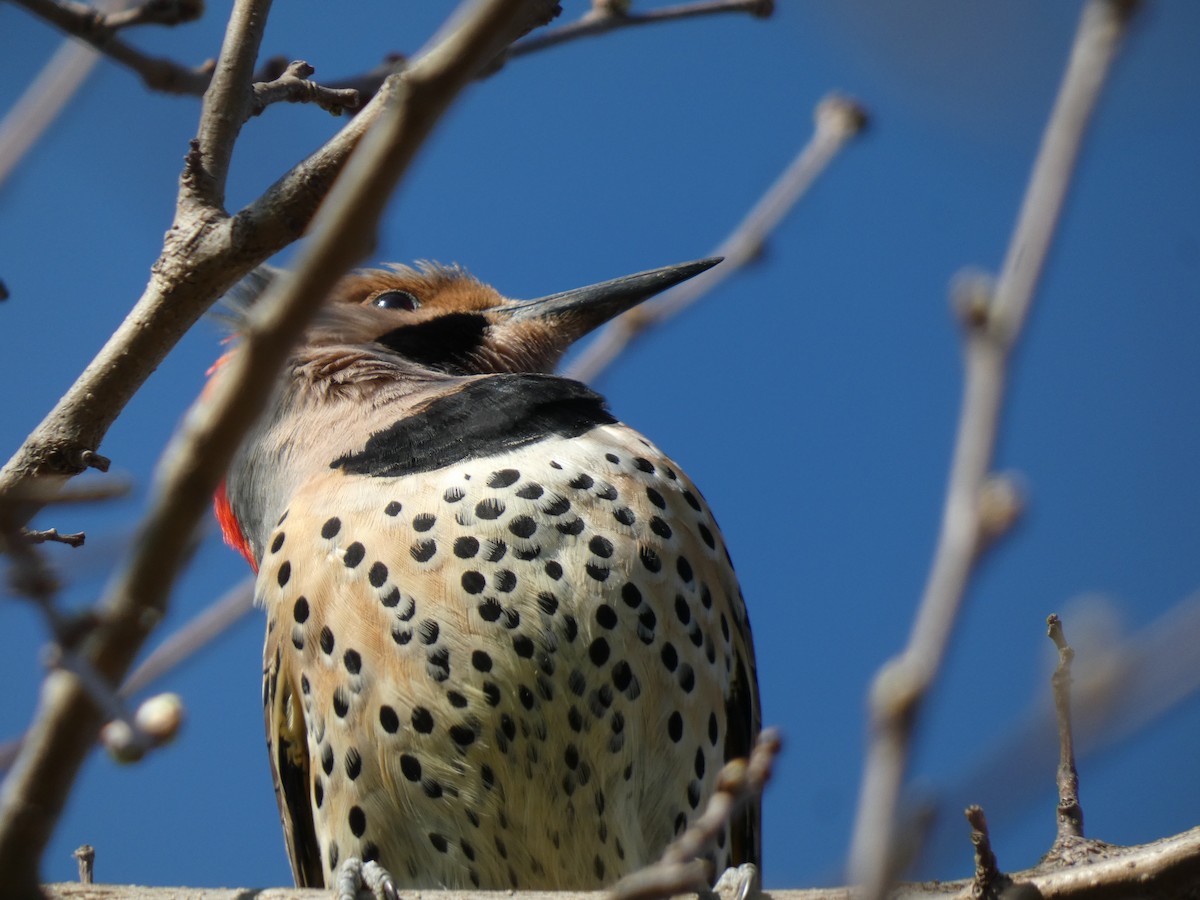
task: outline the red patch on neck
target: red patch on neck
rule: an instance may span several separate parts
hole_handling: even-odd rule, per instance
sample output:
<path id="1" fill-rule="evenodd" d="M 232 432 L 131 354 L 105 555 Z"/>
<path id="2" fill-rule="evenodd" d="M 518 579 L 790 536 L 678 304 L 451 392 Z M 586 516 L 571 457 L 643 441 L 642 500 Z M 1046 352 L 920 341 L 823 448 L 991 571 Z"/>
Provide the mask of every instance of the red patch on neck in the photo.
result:
<path id="1" fill-rule="evenodd" d="M 231 547 L 239 552 L 248 561 L 254 572 L 258 573 L 258 565 L 254 558 L 248 541 L 235 517 L 227 496 L 226 485 L 223 479 L 218 487 L 214 496 L 214 510 L 225 542 Z"/>
<path id="2" fill-rule="evenodd" d="M 254 572 L 258 573 L 258 565 L 252 554 L 248 540 L 242 531 L 229 503 L 225 481 L 223 479 L 218 486 L 214 495 L 214 511 L 224 539 L 227 544 L 241 554 L 249 563 Z M 205 374 L 210 377 L 204 388 L 202 396 L 209 394 L 213 384 L 212 376 L 232 358 L 236 350 L 230 350 L 217 359 Z"/>

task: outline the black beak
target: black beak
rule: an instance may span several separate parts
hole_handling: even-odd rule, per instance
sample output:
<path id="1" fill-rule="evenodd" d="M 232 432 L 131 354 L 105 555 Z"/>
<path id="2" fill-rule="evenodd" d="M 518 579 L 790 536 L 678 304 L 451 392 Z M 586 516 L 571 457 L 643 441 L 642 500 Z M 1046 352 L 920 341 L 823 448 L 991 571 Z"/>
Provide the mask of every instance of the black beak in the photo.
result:
<path id="1" fill-rule="evenodd" d="M 515 301 L 494 311 L 506 313 L 510 321 L 550 320 L 572 332 L 572 341 L 655 295 L 711 268 L 723 260 L 720 256 L 655 269 L 527 301 Z"/>

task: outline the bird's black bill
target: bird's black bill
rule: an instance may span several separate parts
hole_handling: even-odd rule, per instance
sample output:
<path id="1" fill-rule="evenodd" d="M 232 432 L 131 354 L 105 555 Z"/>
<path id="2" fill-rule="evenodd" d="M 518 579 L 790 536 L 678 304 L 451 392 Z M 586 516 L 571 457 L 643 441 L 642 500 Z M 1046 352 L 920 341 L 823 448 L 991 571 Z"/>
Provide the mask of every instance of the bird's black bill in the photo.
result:
<path id="1" fill-rule="evenodd" d="M 644 301 L 711 268 L 723 260 L 720 256 L 655 269 L 527 301 L 517 301 L 505 310 L 513 321 L 530 320 L 577 319 L 579 335 L 585 333 Z"/>

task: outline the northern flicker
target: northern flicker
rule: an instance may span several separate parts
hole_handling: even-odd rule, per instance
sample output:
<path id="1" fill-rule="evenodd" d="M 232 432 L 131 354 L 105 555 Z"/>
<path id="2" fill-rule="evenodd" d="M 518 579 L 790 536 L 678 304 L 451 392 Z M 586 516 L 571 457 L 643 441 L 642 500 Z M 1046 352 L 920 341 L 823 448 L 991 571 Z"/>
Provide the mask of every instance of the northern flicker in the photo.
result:
<path id="1" fill-rule="evenodd" d="M 668 843 L 699 815 L 725 759 L 746 755 L 761 725 L 750 626 L 725 543 L 701 495 L 673 461 L 609 412 L 602 398 L 582 384 L 549 374 L 570 344 L 605 320 L 719 262 L 712 259 L 655 270 L 531 301 L 510 300 L 456 268 L 432 266 L 366 271 L 343 279 L 291 357 L 266 415 L 239 452 L 216 502 L 223 531 L 258 571 L 257 601 L 267 612 L 263 694 L 268 746 L 291 865 L 299 886 L 333 885 L 347 865 L 385 867 L 398 887 L 592 889 L 656 860 Z M 720 869 L 759 860 L 758 812 L 754 808 L 732 822 L 712 863 Z"/>

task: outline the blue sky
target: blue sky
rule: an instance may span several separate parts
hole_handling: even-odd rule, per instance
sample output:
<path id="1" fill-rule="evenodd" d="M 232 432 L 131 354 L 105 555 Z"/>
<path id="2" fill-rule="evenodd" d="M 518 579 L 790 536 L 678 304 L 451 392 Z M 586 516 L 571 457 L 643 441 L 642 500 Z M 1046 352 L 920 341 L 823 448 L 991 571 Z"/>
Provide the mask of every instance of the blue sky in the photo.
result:
<path id="1" fill-rule="evenodd" d="M 509 296 L 535 296 L 709 253 L 809 137 L 812 106 L 831 88 L 857 95 L 873 112 L 871 132 L 851 147 L 776 233 L 762 261 L 630 351 L 598 383 L 616 413 L 673 455 L 705 491 L 734 555 L 755 626 L 766 720 L 783 728 L 788 744 L 766 802 L 766 884 L 795 887 L 838 881 L 851 825 L 864 740 L 863 694 L 876 667 L 902 644 L 929 565 L 959 399 L 961 353 L 946 301 L 948 280 L 963 267 L 999 265 L 1076 22 L 1078 2 L 915 0 L 901 5 L 851 0 L 824 4 L 782 3 L 774 19 L 717 18 L 621 32 L 520 59 L 469 91 L 435 135 L 391 206 L 377 260 L 459 262 Z M 1052 650 L 1042 631 L 1047 612 L 1065 613 L 1068 638 L 1131 633 L 1151 623 L 1200 587 L 1200 356 L 1200 172 L 1195 151 L 1200 137 L 1200 7 L 1190 0 L 1159 0 L 1137 22 L 1101 106 L 1015 368 L 998 465 L 1020 473 L 1029 495 L 1028 517 L 981 568 L 919 738 L 912 772 L 917 796 L 948 802 L 921 874 L 955 878 L 971 870 L 962 804 L 983 802 L 1002 867 L 1030 866 L 1053 837 L 1053 746 L 980 782 L 973 774 L 1045 695 Z M 199 109 L 196 100 L 148 94 L 126 70 L 105 63 L 0 192 L 0 274 L 13 296 L 0 307 L 1 444 L 7 457 L 82 368 L 139 295 L 172 213 L 176 182 Z M 190 718 L 180 740 L 133 768 L 93 755 L 44 861 L 47 878 L 74 878 L 73 847 L 95 844 L 99 880 L 162 884 L 273 886 L 289 880 L 265 756 L 258 693 L 262 623 L 257 614 L 160 686 L 183 694 Z M 136 486 L 127 501 L 43 514 L 39 526 L 89 532 L 88 549 L 47 548 L 70 584 L 64 603 L 91 602 L 144 507 L 153 464 L 218 351 L 218 327 L 201 322 L 140 392 L 100 449 Z M 1090 835 L 1116 842 L 1141 842 L 1198 824 L 1200 705 L 1194 698 L 1130 739 L 1081 761 L 1082 795 Z M 339 77 L 420 45 L 450 5 L 293 2 L 275 5 L 263 50 L 309 60 L 319 76 Z M 229 203 L 244 204 L 339 124 L 317 108 L 277 107 L 247 124 L 234 161 Z M 34 709 L 43 627 L 27 607 L 2 603 L 0 737 L 18 734 Z M 10 103 L 60 38 L 9 4 L 0 6 L 0 82 Z M 174 598 L 164 635 L 245 574 L 210 528 Z M 133 36 L 139 47 L 192 62 L 216 54 L 229 3 L 213 2 L 203 23 Z"/>

